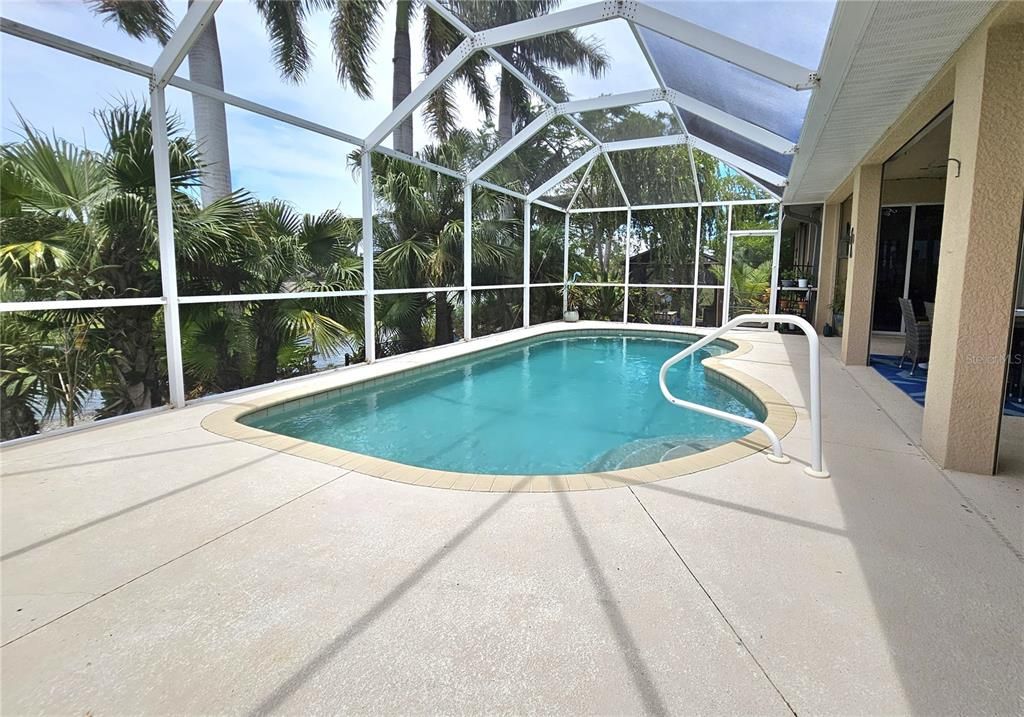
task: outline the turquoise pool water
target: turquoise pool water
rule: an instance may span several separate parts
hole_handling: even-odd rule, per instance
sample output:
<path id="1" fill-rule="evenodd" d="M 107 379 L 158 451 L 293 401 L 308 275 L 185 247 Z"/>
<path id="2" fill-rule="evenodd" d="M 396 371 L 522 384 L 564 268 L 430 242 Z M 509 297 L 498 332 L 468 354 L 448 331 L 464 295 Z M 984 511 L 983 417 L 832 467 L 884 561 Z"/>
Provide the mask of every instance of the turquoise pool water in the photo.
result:
<path id="1" fill-rule="evenodd" d="M 471 473 L 518 474 L 561 474 L 634 467 L 705 450 L 747 434 L 748 428 L 670 405 L 660 394 L 657 379 L 661 364 L 693 340 L 611 336 L 561 336 L 514 344 L 506 349 L 437 365 L 408 377 L 388 379 L 306 405 L 273 409 L 265 415 L 243 419 L 248 425 L 315 442 L 420 467 Z M 730 350 L 713 344 L 671 369 L 668 384 L 675 395 L 748 417 L 762 417 L 730 392 L 706 382 L 701 359 Z"/>

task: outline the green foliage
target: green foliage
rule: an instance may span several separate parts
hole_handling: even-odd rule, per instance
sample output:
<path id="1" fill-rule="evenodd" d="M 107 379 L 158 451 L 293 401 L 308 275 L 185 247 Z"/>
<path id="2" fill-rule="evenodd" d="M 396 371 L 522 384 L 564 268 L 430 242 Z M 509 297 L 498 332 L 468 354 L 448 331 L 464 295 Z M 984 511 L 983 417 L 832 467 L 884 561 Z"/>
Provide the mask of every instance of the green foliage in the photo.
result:
<path id="1" fill-rule="evenodd" d="M 463 282 L 464 190 L 459 180 L 382 154 L 373 156 L 373 182 L 377 205 L 375 220 L 375 285 L 381 288 L 416 288 L 454 286 Z M 439 291 L 433 295 L 397 294 L 378 297 L 379 356 L 450 342 L 456 339 L 457 296 Z M 522 263 L 520 209 L 504 194 L 478 187 L 473 196 L 473 233 L 472 260 L 478 286 Z M 421 155 L 430 162 L 466 171 L 480 160 L 485 150 L 478 136 L 459 130 L 446 143 L 426 147 Z M 358 167 L 359 154 L 353 154 L 349 162 Z"/>
<path id="2" fill-rule="evenodd" d="M 128 100 L 95 114 L 109 143 L 104 152 L 85 151 L 61 139 L 45 136 L 22 120 L 22 139 L 0 149 L 0 206 L 0 296 L 6 301 L 158 297 L 161 293 L 150 113 L 145 107 Z M 161 310 L 150 305 L 112 308 L 4 314 L 0 344 L 0 390 L 4 394 L 3 434 L 6 439 L 38 430 L 38 420 L 74 424 L 88 407 L 102 417 L 157 406 L 167 393 Z M 168 124 L 173 216 L 181 292 L 213 294 L 351 290 L 362 288 L 361 261 L 355 253 L 360 224 L 333 212 L 305 217 L 279 201 L 259 203 L 240 191 L 201 208 L 194 197 L 202 168 L 196 148 L 174 118 Z M 324 299 L 188 305 L 182 307 L 183 350 L 192 395 L 258 383 L 313 370 L 313 356 L 357 348 L 362 336 L 362 299 Z"/>
<path id="3" fill-rule="evenodd" d="M 191 396 L 240 388 L 312 371 L 316 356 L 334 355 L 361 343 L 362 309 L 360 298 L 326 297 L 296 300 L 272 300 L 189 305 L 182 307 L 183 357 Z M 274 200 L 267 202 L 249 201 L 240 215 L 241 233 L 218 247 L 213 262 L 191 263 L 184 267 L 184 280 L 190 292 L 260 294 L 357 290 L 362 288 L 362 263 L 356 254 L 360 225 L 332 210 L 316 216 L 300 214 L 285 202 Z"/>

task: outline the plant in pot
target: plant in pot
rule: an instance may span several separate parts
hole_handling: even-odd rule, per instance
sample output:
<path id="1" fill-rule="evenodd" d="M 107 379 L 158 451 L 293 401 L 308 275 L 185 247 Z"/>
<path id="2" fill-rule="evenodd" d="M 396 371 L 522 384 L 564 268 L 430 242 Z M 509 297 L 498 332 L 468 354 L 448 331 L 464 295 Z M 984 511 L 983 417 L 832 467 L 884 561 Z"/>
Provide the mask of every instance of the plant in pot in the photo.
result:
<path id="1" fill-rule="evenodd" d="M 810 270 L 804 270 L 797 273 L 795 277 L 799 288 L 808 288 L 809 284 L 809 280 L 812 278 Z"/>
<path id="2" fill-rule="evenodd" d="M 566 298 L 566 310 L 563 315 L 564 322 L 577 322 L 579 319 L 579 307 L 580 289 L 576 283 L 581 276 L 581 272 L 575 272 L 569 280 L 563 287 L 563 291 Z"/>
<path id="3" fill-rule="evenodd" d="M 841 297 L 837 291 L 832 302 L 828 307 L 832 313 L 833 323 L 836 335 L 841 335 L 843 327 L 845 297 Z"/>
<path id="4" fill-rule="evenodd" d="M 787 288 L 795 286 L 797 277 L 797 272 L 793 268 L 782 271 L 780 283 L 782 287 Z"/>

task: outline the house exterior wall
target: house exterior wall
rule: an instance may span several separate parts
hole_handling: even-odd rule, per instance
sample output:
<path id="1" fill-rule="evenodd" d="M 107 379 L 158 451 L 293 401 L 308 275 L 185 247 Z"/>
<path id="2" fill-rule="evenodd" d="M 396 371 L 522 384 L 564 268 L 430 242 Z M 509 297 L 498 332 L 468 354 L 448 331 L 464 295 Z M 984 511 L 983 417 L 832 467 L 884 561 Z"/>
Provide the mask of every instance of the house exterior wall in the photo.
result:
<path id="1" fill-rule="evenodd" d="M 824 208 L 822 224 L 818 287 L 818 294 L 814 322 L 815 327 L 818 332 L 822 332 L 825 324 L 832 322 L 832 306 L 835 287 L 837 254 L 840 225 L 840 205 L 836 203 L 827 203 Z"/>
<path id="2" fill-rule="evenodd" d="M 846 300 L 842 359 L 848 364 L 862 365 L 866 360 L 870 333 L 879 204 L 944 203 L 945 208 L 931 356 L 922 439 L 925 448 L 941 466 L 980 474 L 995 471 L 1005 374 L 1005 358 L 1012 321 L 1012 306 L 1024 300 L 1024 290 L 1016 290 L 1020 270 L 1017 263 L 1024 206 L 1024 2 L 1007 2 L 999 5 L 958 50 L 825 203 L 835 206 L 853 193 L 851 219 L 855 230 L 854 253 L 847 263 L 838 257 L 834 261 L 840 275 L 846 263 Z M 961 161 L 960 177 L 951 168 L 946 180 L 876 181 L 881 165 L 952 102 L 953 122 L 949 156 Z M 823 232 L 823 255 L 836 249 L 844 220 L 840 210 L 838 233 Z"/>
<path id="3" fill-rule="evenodd" d="M 1024 23 L 996 26 L 970 42 L 957 65 L 950 156 L 961 160 L 961 176 L 948 178 L 928 382 L 922 434 L 924 449 L 945 467 L 976 473 L 992 473 L 995 468 L 1005 383 L 1006 357 L 1014 307 L 1024 188 Z"/>
<path id="4" fill-rule="evenodd" d="M 881 204 L 882 164 L 862 164 L 854 176 L 854 187 L 851 222 L 853 227 L 853 245 L 847 268 L 845 312 L 841 358 L 846 365 L 867 365 L 870 341 L 878 242 L 879 214 Z"/>

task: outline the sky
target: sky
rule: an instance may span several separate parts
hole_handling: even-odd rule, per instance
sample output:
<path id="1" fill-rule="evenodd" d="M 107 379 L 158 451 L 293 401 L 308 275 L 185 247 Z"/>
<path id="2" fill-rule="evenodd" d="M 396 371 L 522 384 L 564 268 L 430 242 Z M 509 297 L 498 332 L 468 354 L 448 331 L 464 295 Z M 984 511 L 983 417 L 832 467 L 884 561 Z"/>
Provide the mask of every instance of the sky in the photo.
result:
<path id="1" fill-rule="evenodd" d="M 391 109 L 391 65 L 394 10 L 389 7 L 372 60 L 375 96 L 365 101 L 337 82 L 329 41 L 329 13 L 319 12 L 307 24 L 314 47 L 313 67 L 300 86 L 283 82 L 270 59 L 270 45 L 258 14 L 248 0 L 225 0 L 216 15 L 227 92 L 359 136 L 365 136 Z M 94 148 L 103 148 L 103 137 L 91 113 L 124 97 L 147 98 L 145 79 L 3 34 L 0 38 L 2 141 L 16 140 L 20 129 L 15 109 L 37 128 Z M 281 198 L 310 213 L 336 208 L 353 217 L 360 214 L 360 185 L 347 164 L 352 145 L 230 106 L 226 109 L 234 188 L 245 188 L 261 199 Z M 4 17 L 151 65 L 161 51 L 156 41 L 135 41 L 92 14 L 81 0 L 2 0 Z M 655 80 L 625 21 L 617 20 L 579 30 L 600 40 L 612 61 L 610 69 L 600 80 L 576 74 L 564 77 L 575 98 L 656 87 Z M 190 93 L 170 87 L 167 93 L 168 109 L 178 113 L 187 131 L 192 129 Z M 477 128 L 484 120 L 463 90 L 458 95 L 462 125 Z M 418 21 L 412 29 L 414 84 L 424 76 L 418 39 L 422 29 Z M 418 112 L 415 131 L 417 149 L 432 141 Z M 184 15 L 187 0 L 168 0 L 177 20 Z M 718 21 L 723 11 L 709 7 L 701 11 Z M 587 0 L 567 0 L 562 7 L 584 4 Z M 178 74 L 187 77 L 187 65 Z"/>

